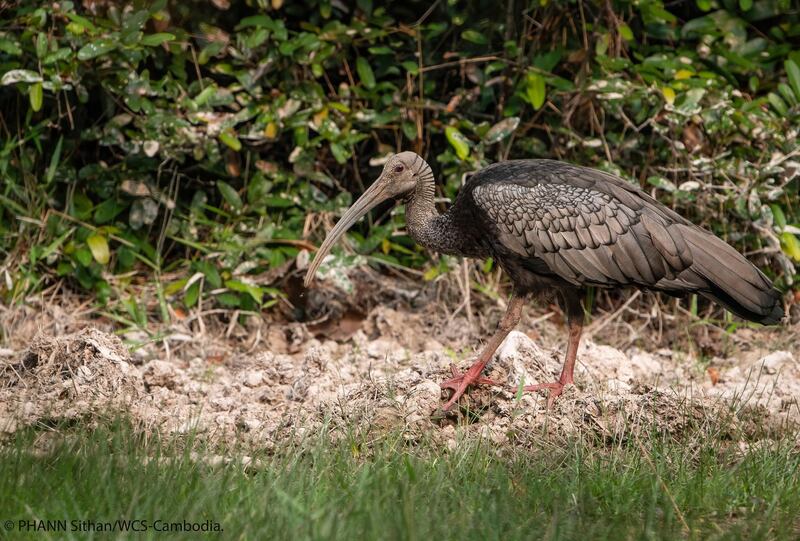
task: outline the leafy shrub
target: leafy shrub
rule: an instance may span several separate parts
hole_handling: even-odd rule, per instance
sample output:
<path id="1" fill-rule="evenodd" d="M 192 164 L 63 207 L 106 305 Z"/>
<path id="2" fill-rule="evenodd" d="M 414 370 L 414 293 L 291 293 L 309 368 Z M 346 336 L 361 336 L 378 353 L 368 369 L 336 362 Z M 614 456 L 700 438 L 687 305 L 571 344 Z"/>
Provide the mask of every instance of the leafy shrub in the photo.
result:
<path id="1" fill-rule="evenodd" d="M 578 3 L 570 0 L 511 2 L 499 10 L 495 2 L 392 3 L 266 0 L 121 4 L 87 0 L 11 3 L 0 22 L 0 178 L 0 247 L 6 255 L 0 292 L 10 302 L 62 277 L 75 287 L 94 291 L 101 302 L 119 301 L 135 323 L 146 319 L 130 288 L 154 277 L 165 318 L 164 299 L 174 296 L 190 307 L 209 294 L 221 305 L 253 310 L 273 304 L 281 293 L 258 278 L 293 259 L 376 175 L 380 157 L 404 147 L 425 153 L 438 172 L 443 196 L 453 197 L 464 173 L 494 160 L 522 157 L 554 157 L 619 173 L 754 256 L 788 287 L 800 258 L 798 129 L 800 117 L 800 16 L 789 0 L 699 0 L 666 6 L 659 0 Z M 403 216 L 385 214 L 351 234 L 361 251 L 395 265 L 428 267 L 428 280 L 448 269 L 446 258 L 431 266 L 426 253 L 398 233 Z"/>

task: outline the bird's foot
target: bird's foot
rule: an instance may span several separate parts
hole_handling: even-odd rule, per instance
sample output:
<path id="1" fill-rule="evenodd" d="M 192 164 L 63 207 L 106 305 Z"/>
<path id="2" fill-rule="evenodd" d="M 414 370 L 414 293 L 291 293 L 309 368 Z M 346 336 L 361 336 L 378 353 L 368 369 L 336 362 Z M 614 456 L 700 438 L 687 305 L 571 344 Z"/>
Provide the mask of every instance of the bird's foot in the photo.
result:
<path id="1" fill-rule="evenodd" d="M 499 385 L 501 384 L 489 378 L 482 376 L 481 372 L 485 364 L 478 362 L 473 365 L 468 371 L 461 375 L 455 365 L 450 366 L 453 377 L 441 383 L 440 387 L 444 389 L 451 389 L 454 391 L 447 403 L 442 407 L 445 412 L 462 396 L 467 388 L 472 385 L 482 384 L 489 385 Z"/>
<path id="2" fill-rule="evenodd" d="M 547 409 L 551 409 L 557 397 L 561 395 L 565 387 L 570 384 L 574 383 L 570 381 L 566 382 L 556 381 L 557 382 L 539 384 L 527 386 L 523 388 L 524 391 L 531 392 L 546 390 L 550 391 L 547 401 Z"/>

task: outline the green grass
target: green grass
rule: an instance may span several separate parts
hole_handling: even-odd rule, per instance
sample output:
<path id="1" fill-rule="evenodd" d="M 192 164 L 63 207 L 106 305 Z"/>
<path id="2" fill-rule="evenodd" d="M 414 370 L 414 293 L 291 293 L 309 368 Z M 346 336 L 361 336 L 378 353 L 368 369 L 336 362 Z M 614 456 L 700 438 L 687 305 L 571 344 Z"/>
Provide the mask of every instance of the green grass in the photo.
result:
<path id="1" fill-rule="evenodd" d="M 172 538 L 176 535 L 152 531 L 140 534 L 20 533 L 18 520 L 49 519 L 83 520 L 106 521 L 129 519 L 202 522 L 217 521 L 224 530 L 219 538 L 262 539 L 671 539 L 685 537 L 700 539 L 797 539 L 800 531 L 799 455 L 789 442 L 740 454 L 735 444 L 709 441 L 698 447 L 651 436 L 639 443 L 601 449 L 578 441 L 563 447 L 544 442 L 529 450 L 507 450 L 505 458 L 489 443 L 463 442 L 450 452 L 425 443 L 410 449 L 399 437 L 367 447 L 354 439 L 334 446 L 321 440 L 256 458 L 261 463 L 246 470 L 238 463 L 214 466 L 193 459 L 176 445 L 144 441 L 123 423 L 78 435 L 75 427 L 47 452 L 31 452 L 39 433 L 24 433 L 0 451 L 0 521 L 13 520 L 13 539 L 114 538 Z M 187 534 L 185 538 L 211 538 L 217 535 Z"/>

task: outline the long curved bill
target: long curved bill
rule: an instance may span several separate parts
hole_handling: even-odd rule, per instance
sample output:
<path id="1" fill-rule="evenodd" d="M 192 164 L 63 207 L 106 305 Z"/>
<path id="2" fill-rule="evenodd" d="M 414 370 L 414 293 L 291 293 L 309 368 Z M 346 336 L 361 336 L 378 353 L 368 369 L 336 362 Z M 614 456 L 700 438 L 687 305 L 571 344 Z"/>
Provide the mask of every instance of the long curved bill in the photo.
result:
<path id="1" fill-rule="evenodd" d="M 309 287 L 320 265 L 333 246 L 344 234 L 350 227 L 380 203 L 392 197 L 385 192 L 386 185 L 380 177 L 376 182 L 371 185 L 362 195 L 347 211 L 326 236 L 306 274 L 304 280 L 305 287 Z"/>

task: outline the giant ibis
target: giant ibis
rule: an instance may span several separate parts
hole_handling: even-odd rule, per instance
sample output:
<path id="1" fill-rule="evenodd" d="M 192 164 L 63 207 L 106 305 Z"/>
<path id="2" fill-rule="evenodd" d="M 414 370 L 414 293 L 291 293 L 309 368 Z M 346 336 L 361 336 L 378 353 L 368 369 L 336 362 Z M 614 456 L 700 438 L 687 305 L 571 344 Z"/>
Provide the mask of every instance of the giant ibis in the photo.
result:
<path id="1" fill-rule="evenodd" d="M 408 233 L 416 242 L 429 249 L 456 256 L 494 259 L 510 277 L 514 289 L 505 314 L 473 365 L 462 375 L 453 367 L 453 377 L 440 385 L 454 391 L 443 409 L 448 410 L 471 384 L 497 384 L 482 375 L 483 369 L 509 332 L 518 324 L 525 301 L 532 296 L 560 293 L 568 327 L 568 344 L 562 372 L 558 381 L 524 387 L 526 391 L 549 390 L 548 408 L 572 379 L 583 324 L 582 291 L 587 286 L 610 288 L 632 286 L 678 296 L 694 292 L 716 302 L 742 318 L 767 325 L 778 323 L 783 317 L 782 296 L 767 277 L 736 250 L 710 232 L 696 226 L 633 185 L 607 172 L 558 161 L 540 159 L 512 160 L 490 165 L 471 175 L 448 210 L 440 214 L 434 205 L 434 176 L 428 163 L 416 153 L 406 151 L 389 157 L 380 176 L 347 211 L 325 238 L 304 278 L 308 288 L 320 264 L 335 242 L 358 220 L 384 200 L 401 197 L 405 202 Z"/>

